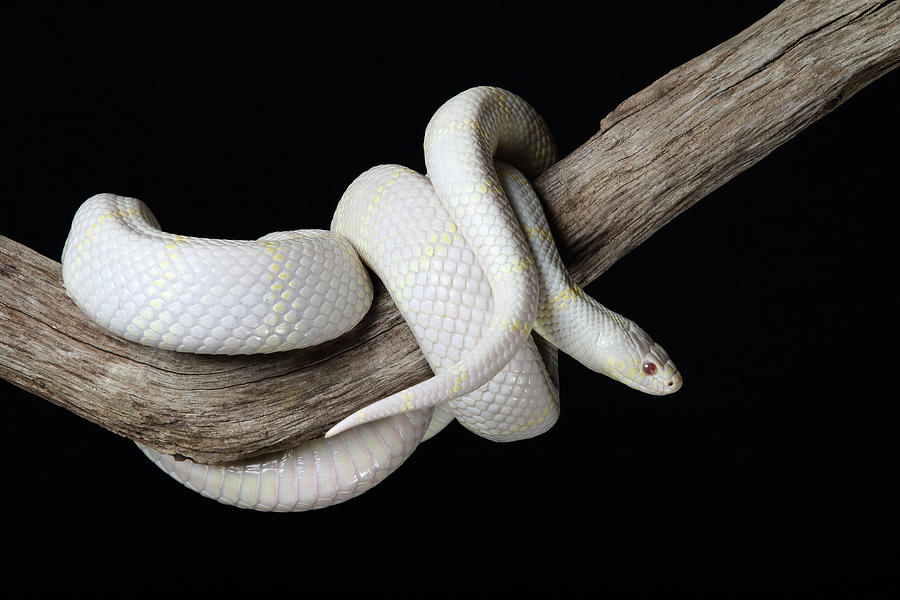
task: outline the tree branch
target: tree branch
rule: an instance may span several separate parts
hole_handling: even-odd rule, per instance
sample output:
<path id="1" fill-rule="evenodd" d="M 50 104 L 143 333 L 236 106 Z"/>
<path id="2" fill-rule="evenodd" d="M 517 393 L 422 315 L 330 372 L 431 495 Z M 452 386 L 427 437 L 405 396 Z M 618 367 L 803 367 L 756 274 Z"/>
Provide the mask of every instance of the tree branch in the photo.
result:
<path id="1" fill-rule="evenodd" d="M 535 185 L 545 203 L 558 243 L 576 279 L 585 285 L 695 202 L 747 168 L 900 63 L 900 0 L 885 2 L 787 2 L 738 35 L 671 72 L 620 105 L 602 121 L 597 134 L 539 178 Z M 208 463 L 235 460 L 293 446 L 321 435 L 331 424 L 373 400 L 410 386 L 431 373 L 411 334 L 381 285 L 376 284 L 377 294 L 370 313 L 358 327 L 341 338 L 315 348 L 272 356 L 222 357 L 169 353 L 139 346 L 108 336 L 89 321 L 64 294 L 59 264 L 0 235 L 0 377 L 111 430 L 164 451 Z"/>

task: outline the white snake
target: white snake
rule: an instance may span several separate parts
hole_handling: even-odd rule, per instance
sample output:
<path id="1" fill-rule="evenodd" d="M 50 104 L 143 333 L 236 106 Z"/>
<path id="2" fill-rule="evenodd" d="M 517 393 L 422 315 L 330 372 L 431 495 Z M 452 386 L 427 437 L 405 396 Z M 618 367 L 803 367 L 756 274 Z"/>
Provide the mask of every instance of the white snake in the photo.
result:
<path id="1" fill-rule="evenodd" d="M 540 204 L 525 176 L 507 162 L 533 177 L 555 161 L 553 142 L 542 119 L 525 101 L 501 89 L 478 86 L 444 103 L 428 124 L 424 141 L 428 178 L 398 165 L 381 165 L 362 174 L 350 185 L 337 207 L 330 231 L 308 230 L 273 233 L 255 241 L 212 240 L 165 234 L 142 201 L 106 194 L 94 195 L 78 210 L 63 252 L 63 274 L 68 294 L 89 317 L 108 330 L 133 342 L 184 352 L 236 354 L 292 350 L 331 340 L 355 326 L 368 309 L 373 291 L 360 257 L 384 282 L 412 330 L 436 376 L 372 404 L 338 423 L 324 437 L 291 450 L 225 466 L 212 466 L 173 458 L 142 446 L 144 453 L 177 481 L 220 502 L 261 510 L 292 511 L 328 506 L 359 495 L 395 470 L 418 445 L 455 418 L 474 433 L 501 442 L 536 436 L 550 428 L 557 418 L 556 347 L 593 369 L 650 394 L 667 394 L 680 388 L 682 378 L 664 350 L 633 322 L 601 306 L 574 283 L 561 262 Z M 548 344 L 531 335 L 532 326 Z"/>

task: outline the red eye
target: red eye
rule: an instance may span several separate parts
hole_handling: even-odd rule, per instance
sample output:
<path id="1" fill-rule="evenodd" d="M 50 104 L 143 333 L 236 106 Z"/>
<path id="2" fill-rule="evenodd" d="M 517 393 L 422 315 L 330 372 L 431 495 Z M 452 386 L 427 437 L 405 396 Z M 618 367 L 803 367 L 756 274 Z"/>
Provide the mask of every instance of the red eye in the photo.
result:
<path id="1" fill-rule="evenodd" d="M 646 375 L 653 376 L 657 371 L 657 365 L 652 362 L 646 362 L 643 366 L 643 371 Z"/>

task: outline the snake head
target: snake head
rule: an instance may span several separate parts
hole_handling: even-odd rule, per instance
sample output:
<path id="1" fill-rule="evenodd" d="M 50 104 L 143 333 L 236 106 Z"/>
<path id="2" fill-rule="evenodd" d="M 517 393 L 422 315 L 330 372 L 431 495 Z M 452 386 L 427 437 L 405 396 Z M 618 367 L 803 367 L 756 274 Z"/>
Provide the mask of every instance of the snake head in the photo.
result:
<path id="1" fill-rule="evenodd" d="M 611 336 L 608 331 L 599 338 L 596 344 L 595 370 L 640 391 L 654 395 L 666 395 L 676 391 L 682 386 L 682 376 L 664 349 L 657 343 L 642 329 L 630 320 L 613 313 L 617 325 L 615 334 Z"/>

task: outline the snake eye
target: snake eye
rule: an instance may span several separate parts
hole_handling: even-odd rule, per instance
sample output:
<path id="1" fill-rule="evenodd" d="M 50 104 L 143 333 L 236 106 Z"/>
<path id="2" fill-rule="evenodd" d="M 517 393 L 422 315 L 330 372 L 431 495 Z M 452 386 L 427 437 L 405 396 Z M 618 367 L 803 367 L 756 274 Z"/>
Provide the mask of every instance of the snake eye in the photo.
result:
<path id="1" fill-rule="evenodd" d="M 642 369 L 646 375 L 650 376 L 654 375 L 657 371 L 657 366 L 655 363 L 647 361 L 649 362 L 644 363 Z"/>

